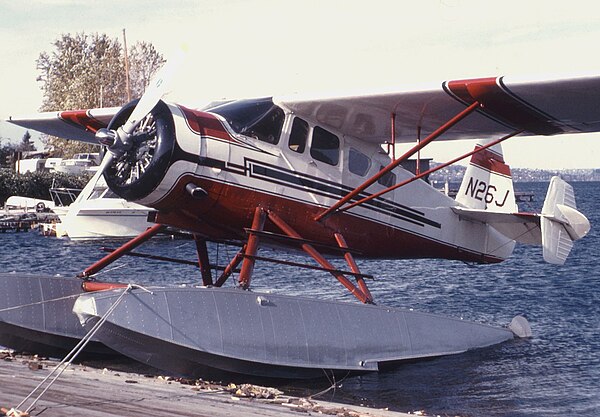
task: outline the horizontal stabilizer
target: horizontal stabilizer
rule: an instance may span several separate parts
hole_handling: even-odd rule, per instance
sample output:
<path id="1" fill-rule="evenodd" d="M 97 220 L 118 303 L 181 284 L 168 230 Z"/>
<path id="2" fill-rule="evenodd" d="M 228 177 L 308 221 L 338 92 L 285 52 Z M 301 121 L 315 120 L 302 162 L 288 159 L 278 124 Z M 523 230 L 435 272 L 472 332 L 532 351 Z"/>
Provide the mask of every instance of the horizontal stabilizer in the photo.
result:
<path id="1" fill-rule="evenodd" d="M 542 240 L 540 226 L 540 218 L 539 214 L 531 213 L 511 213 L 495 212 L 484 210 L 470 209 L 458 207 L 451 208 L 460 218 L 478 222 L 490 224 L 492 226 L 505 236 L 520 243 L 538 245 L 542 245 Z"/>

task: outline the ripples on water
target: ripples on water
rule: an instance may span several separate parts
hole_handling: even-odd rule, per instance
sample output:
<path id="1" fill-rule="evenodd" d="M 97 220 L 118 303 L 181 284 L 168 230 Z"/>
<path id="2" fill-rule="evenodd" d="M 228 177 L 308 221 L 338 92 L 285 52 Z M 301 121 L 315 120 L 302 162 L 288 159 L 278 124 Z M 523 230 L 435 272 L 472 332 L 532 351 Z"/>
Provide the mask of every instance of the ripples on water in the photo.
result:
<path id="1" fill-rule="evenodd" d="M 337 389 L 328 393 L 326 399 L 352 402 L 404 411 L 424 410 L 429 414 L 472 416 L 562 416 L 568 414 L 583 416 L 600 416 L 600 262 L 597 255 L 600 242 L 600 204 L 594 195 L 600 183 L 575 183 L 578 207 L 592 222 L 591 234 L 576 245 L 565 266 L 557 267 L 543 263 L 540 247 L 518 246 L 512 258 L 498 265 L 467 265 L 463 263 L 436 260 L 360 261 L 362 272 L 374 274 L 378 279 L 369 285 L 378 303 L 449 315 L 492 324 L 506 325 L 515 314 L 524 314 L 530 322 L 534 335 L 530 340 L 515 340 L 497 346 L 457 355 L 404 365 L 384 372 L 345 379 Z M 33 233 L 0 235 L 0 271 L 34 271 L 52 274 L 75 275 L 103 255 L 97 248 L 101 246 L 117 247 L 121 242 L 77 242 L 43 237 Z M 324 274 L 258 263 L 253 282 L 253 289 L 353 301 L 351 297 L 336 280 Z M 105 270 L 101 279 L 164 285 L 199 284 L 200 276 L 192 267 L 131 258 L 123 258 Z M 150 241 L 137 250 L 142 252 L 189 259 L 195 259 L 194 243 L 187 241 L 162 238 Z M 232 258 L 237 249 L 211 246 L 211 257 L 222 265 Z M 545 195 L 547 184 L 517 184 L 518 189 L 535 192 L 535 205 L 540 206 Z M 310 386 L 292 385 L 289 390 L 307 389 L 313 393 L 328 386 L 324 383 Z M 301 261 L 303 256 L 293 254 L 286 259 Z"/>

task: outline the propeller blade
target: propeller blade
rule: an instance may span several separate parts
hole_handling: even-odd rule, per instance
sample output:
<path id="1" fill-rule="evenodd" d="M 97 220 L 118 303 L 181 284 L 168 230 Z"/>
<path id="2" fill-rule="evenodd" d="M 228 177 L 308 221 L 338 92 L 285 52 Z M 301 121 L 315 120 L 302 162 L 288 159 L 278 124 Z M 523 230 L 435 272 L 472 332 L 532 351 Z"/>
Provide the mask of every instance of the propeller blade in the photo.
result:
<path id="1" fill-rule="evenodd" d="M 184 58 L 186 50 L 182 46 L 158 72 L 151 82 L 126 122 L 121 129 L 129 136 L 141 121 L 156 105 L 168 91 L 168 86 L 174 75 L 184 61 Z"/>
<path id="2" fill-rule="evenodd" d="M 131 140 L 131 136 L 140 123 L 152 110 L 167 92 L 171 80 L 176 72 L 184 61 L 187 48 L 183 45 L 157 73 L 140 99 L 127 120 L 122 126 L 115 130 L 109 130 L 105 128 L 99 129 L 96 133 L 96 137 L 100 144 L 107 146 L 108 151 L 99 168 L 99 172 L 103 172 L 116 157 L 122 157 L 132 145 Z"/>
<path id="3" fill-rule="evenodd" d="M 114 155 L 109 151 L 107 151 L 98 168 L 98 172 L 104 173 L 105 169 L 109 166 L 112 161 L 114 157 Z"/>

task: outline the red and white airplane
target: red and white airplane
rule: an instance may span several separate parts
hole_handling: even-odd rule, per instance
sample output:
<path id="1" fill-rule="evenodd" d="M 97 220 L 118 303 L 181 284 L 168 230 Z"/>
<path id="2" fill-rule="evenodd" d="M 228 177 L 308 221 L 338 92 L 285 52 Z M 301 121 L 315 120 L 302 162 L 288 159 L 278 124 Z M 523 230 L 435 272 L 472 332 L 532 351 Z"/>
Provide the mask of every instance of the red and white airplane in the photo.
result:
<path id="1" fill-rule="evenodd" d="M 600 131 L 600 119 L 595 103 L 600 94 L 600 77 L 536 82 L 523 82 L 503 77 L 448 81 L 433 89 L 343 97 L 288 99 L 278 97 L 224 102 L 199 110 L 158 101 L 159 95 L 118 108 L 43 113 L 32 118 L 10 118 L 12 123 L 64 138 L 108 144 L 111 157 L 104 175 L 113 192 L 129 200 L 158 210 L 154 222 L 188 230 L 205 239 L 245 242 L 250 235 L 283 245 L 298 245 L 300 238 L 325 247 L 324 253 L 339 245 L 335 235 L 341 235 L 349 248 L 365 257 L 390 258 L 443 258 L 479 262 L 499 262 L 511 255 L 515 241 L 542 244 L 546 261 L 563 264 L 574 241 L 588 232 L 589 222 L 576 210 L 572 188 L 558 179 L 553 181 L 542 214 L 521 213 L 516 206 L 509 165 L 503 159 L 500 141 L 512 136 L 549 135 Z M 477 143 L 456 199 L 449 198 L 424 181 L 414 181 L 428 172 L 415 174 L 403 168 L 404 162 L 433 140 L 477 139 Z M 383 151 L 383 144 L 415 144 L 402 155 L 395 158 Z M 282 238 L 279 220 L 290 227 Z M 257 210 L 272 220 L 263 228 L 264 218 Z"/>
<path id="2" fill-rule="evenodd" d="M 126 354 L 157 366 L 183 373 L 191 364 L 266 376 L 316 375 L 323 369 L 359 371 L 376 370 L 379 363 L 454 353 L 511 339 L 510 332 L 431 315 L 359 305 L 352 308 L 326 301 L 303 300 L 219 289 L 240 263 L 239 286 L 249 288 L 255 261 L 271 261 L 316 268 L 258 256 L 259 244 L 304 250 L 365 304 L 374 303 L 354 256 L 377 258 L 442 258 L 484 263 L 500 262 L 510 256 L 516 242 L 543 245 L 543 257 L 550 263 L 564 264 L 574 241 L 586 235 L 591 225 L 576 208 L 573 188 L 558 178 L 553 178 L 541 213 L 521 213 L 516 205 L 510 169 L 502 157 L 501 142 L 512 137 L 600 132 L 600 77 L 536 81 L 524 81 L 503 77 L 448 81 L 430 89 L 337 97 L 289 98 L 272 97 L 221 102 L 200 110 L 162 101 L 167 68 L 153 83 L 141 99 L 123 107 L 54 112 L 9 119 L 14 124 L 64 138 L 104 144 L 109 149 L 102 164 L 107 185 L 120 197 L 155 209 L 152 228 L 82 272 L 81 277 L 89 277 L 166 226 L 188 230 L 195 236 L 204 289 L 162 290 L 163 298 L 138 292 L 108 326 L 120 329 L 98 334 L 103 342 Z M 421 179 L 432 171 L 408 170 L 409 159 L 434 140 L 475 139 L 475 149 L 437 168 L 471 157 L 456 199 L 450 198 Z M 110 312 L 120 299 L 110 295 L 82 295 L 74 307 L 81 321 L 88 326 Z M 205 241 L 229 242 L 243 247 L 218 276 L 213 277 Z M 324 255 L 344 256 L 349 270 L 337 269 Z M 17 281 L 10 276 L 5 286 L 13 292 Z M 88 291 L 100 288 L 93 281 L 84 281 Z M 143 323 L 170 323 L 153 329 Z M 396 157 L 395 150 L 403 145 L 406 151 Z M 191 317 L 205 317 L 201 326 Z M 356 323 L 364 323 L 360 331 L 353 330 Z M 34 278 L 24 276 L 23 286 Z"/>

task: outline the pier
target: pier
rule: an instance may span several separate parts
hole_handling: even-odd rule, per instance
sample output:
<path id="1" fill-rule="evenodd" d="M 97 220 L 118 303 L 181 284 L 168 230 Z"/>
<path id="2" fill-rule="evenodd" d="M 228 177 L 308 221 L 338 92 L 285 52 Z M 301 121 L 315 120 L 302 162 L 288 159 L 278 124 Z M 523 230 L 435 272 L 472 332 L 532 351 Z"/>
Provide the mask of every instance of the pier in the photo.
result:
<path id="1" fill-rule="evenodd" d="M 301 415 L 314 415 L 354 417 L 408 417 L 408 414 L 379 409 L 368 408 L 322 401 L 307 397 L 293 397 L 284 395 L 276 389 L 252 385 L 222 385 L 201 381 L 184 380 L 132 372 L 123 365 L 110 369 L 75 363 L 54 383 L 29 412 L 29 416 L 94 417 L 139 416 L 169 417 L 176 416 L 187 417 L 195 416 L 218 417 L 232 416 L 243 417 L 297 417 Z M 2 382 L 0 393 L 0 406 L 4 409 L 0 416 L 17 405 L 41 382 L 59 362 L 55 360 L 39 359 L 35 356 L 15 355 L 3 350 L 0 354 L 0 378 Z M 19 410 L 24 411 L 32 401 L 28 400 Z"/>
<path id="2" fill-rule="evenodd" d="M 38 227 L 40 224 L 54 222 L 58 220 L 58 216 L 53 213 L 29 213 L 10 215 L 4 215 L 0 211 L 0 233 L 11 232 L 27 232 Z"/>

